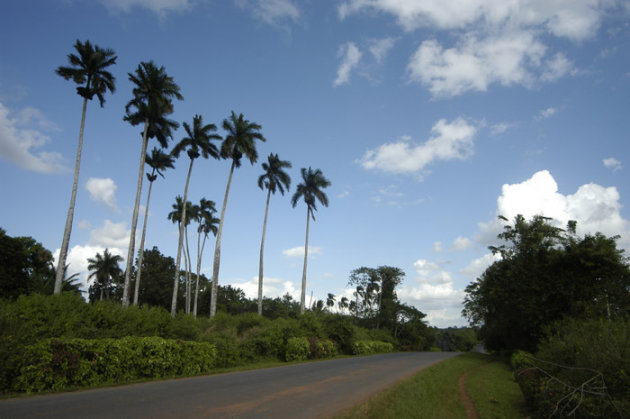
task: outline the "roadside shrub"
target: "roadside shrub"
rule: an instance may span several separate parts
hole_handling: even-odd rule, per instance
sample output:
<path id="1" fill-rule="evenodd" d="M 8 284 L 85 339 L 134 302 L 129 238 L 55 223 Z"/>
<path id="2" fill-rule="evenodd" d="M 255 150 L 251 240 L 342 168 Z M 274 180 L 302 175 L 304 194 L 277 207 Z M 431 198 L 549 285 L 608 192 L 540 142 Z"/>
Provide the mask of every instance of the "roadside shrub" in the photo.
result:
<path id="1" fill-rule="evenodd" d="M 354 325 L 351 317 L 337 314 L 332 314 L 322 318 L 322 323 L 325 333 L 331 340 L 335 342 L 336 346 L 340 349 L 342 353 L 352 354 L 352 348 L 355 341 L 362 338 L 358 338 L 359 332 L 358 327 Z"/>
<path id="2" fill-rule="evenodd" d="M 356 341 L 353 345 L 353 354 L 358 355 L 363 355 L 380 353 L 391 352 L 393 351 L 393 345 L 388 342 L 375 341 L 369 340 L 362 340 Z"/>
<path id="3" fill-rule="evenodd" d="M 308 338 L 309 346 L 309 358 L 314 359 L 321 359 L 334 357 L 337 353 L 335 345 L 331 340 L 327 339 L 321 339 L 314 337 L 310 337 L 312 338 Z"/>
<path id="4" fill-rule="evenodd" d="M 156 378 L 181 375 L 193 375 L 209 371 L 214 365 L 216 357 L 216 348 L 210 343 L 187 342 L 163 339 L 158 337 L 127 337 L 119 339 L 101 339 L 95 340 L 73 339 L 47 339 L 25 348 L 17 377 L 10 390 L 30 393 L 51 390 L 59 390 L 71 387 L 87 387 L 107 383 L 120 383 L 145 378 Z"/>
<path id="5" fill-rule="evenodd" d="M 307 359 L 309 355 L 310 351 L 310 347 L 308 339 L 305 337 L 294 337 L 289 339 L 288 338 L 286 353 L 285 358 L 287 362 L 298 361 L 303 361 Z"/>
<path id="6" fill-rule="evenodd" d="M 553 325 L 553 330 L 540 345 L 535 357 L 521 352 L 515 353 L 512 358 L 512 362 L 517 380 L 530 407 L 540 416 L 548 416 L 555 413 L 572 414 L 576 417 L 609 417 L 630 415 L 630 321 L 618 321 L 612 322 L 596 320 L 581 321 L 569 319 Z"/>

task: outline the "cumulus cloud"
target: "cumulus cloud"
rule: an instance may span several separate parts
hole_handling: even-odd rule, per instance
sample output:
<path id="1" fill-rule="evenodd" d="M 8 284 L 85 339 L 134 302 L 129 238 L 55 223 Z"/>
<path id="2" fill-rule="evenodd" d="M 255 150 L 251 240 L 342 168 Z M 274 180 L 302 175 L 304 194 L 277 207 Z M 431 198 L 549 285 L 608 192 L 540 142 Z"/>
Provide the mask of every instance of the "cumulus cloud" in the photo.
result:
<path id="1" fill-rule="evenodd" d="M 574 72 L 573 63 L 560 51 L 545 59 L 548 49 L 546 40 L 549 36 L 580 42 L 595 35 L 604 17 L 617 3 L 586 0 L 543 2 L 532 0 L 515 1 L 493 0 L 462 0 L 458 1 L 422 0 L 393 1 L 388 0 L 347 0 L 338 7 L 339 18 L 344 19 L 364 11 L 377 12 L 393 16 L 401 27 L 409 33 L 422 27 L 446 32 L 455 39 L 455 45 L 445 46 L 434 40 L 424 41 L 412 57 L 408 67 L 410 79 L 426 86 L 436 97 L 454 96 L 470 91 L 485 91 L 493 84 L 508 86 L 517 84 L 529 87 L 536 82 L 551 82 Z"/>
<path id="2" fill-rule="evenodd" d="M 538 67 L 545 52 L 545 46 L 534 38 L 533 34 L 526 32 L 518 32 L 479 40 L 475 35 L 465 36 L 455 48 L 445 48 L 437 40 L 429 40 L 422 43 L 409 62 L 408 69 L 410 79 L 425 85 L 434 96 L 454 96 L 469 91 L 486 91 L 490 85 L 496 83 L 506 86 L 516 84 L 529 85 L 533 82 L 532 67 Z"/>
<path id="3" fill-rule="evenodd" d="M 111 13 L 127 13 L 131 11 L 135 8 L 144 8 L 156 13 L 161 17 L 163 17 L 169 12 L 184 12 L 192 10 L 193 4 L 192 0 L 99 0 Z"/>
<path id="4" fill-rule="evenodd" d="M 373 40 L 369 48 L 370 53 L 371 53 L 379 64 L 386 56 L 389 51 L 395 44 L 395 39 L 390 37 L 381 39 Z"/>
<path id="5" fill-rule="evenodd" d="M 558 192 L 558 185 L 549 171 L 545 170 L 536 173 L 530 178 L 518 184 L 505 184 L 502 188 L 502 193 L 497 202 L 496 216 L 501 215 L 511 221 L 518 213 L 529 219 L 537 214 L 552 218 L 557 222 L 559 227 L 565 227 L 569 220 L 577 220 L 577 234 L 592 234 L 600 232 L 608 236 L 621 235 L 619 246 L 630 250 L 630 223 L 621 216 L 620 196 L 616 187 L 606 187 L 593 183 L 584 184 L 573 194 L 564 195 Z M 484 223 L 480 223 L 480 234 L 478 238 L 483 244 L 491 244 L 496 242 L 496 235 L 502 230 L 503 222 L 497 219 Z"/>
<path id="6" fill-rule="evenodd" d="M 603 160 L 603 162 L 604 166 L 613 170 L 614 171 L 620 170 L 622 167 L 621 162 L 614 158 L 610 157 Z"/>
<path id="7" fill-rule="evenodd" d="M 414 264 L 416 275 L 412 284 L 405 283 L 396 291 L 401 300 L 417 307 L 427 314 L 427 319 L 432 326 L 444 327 L 463 324 L 463 320 L 460 315 L 464 294 L 463 290 L 455 289 L 451 275 L 440 263 L 419 259 Z"/>
<path id="8" fill-rule="evenodd" d="M 409 32 L 421 27 L 430 27 L 444 30 L 459 29 L 465 30 L 474 27 L 495 28 L 507 25 L 522 28 L 543 29 L 558 37 L 562 37 L 576 41 L 588 38 L 595 34 L 607 9 L 611 6 L 611 2 L 598 2 L 590 0 L 582 0 L 547 2 L 542 2 L 531 0 L 507 2 L 503 0 L 462 0 L 458 1 L 420 0 L 392 1 L 388 0 L 347 0 L 338 7 L 339 18 L 343 19 L 366 10 L 373 10 L 392 15 L 397 19 L 399 25 Z"/>
<path id="9" fill-rule="evenodd" d="M 490 266 L 495 262 L 501 259 L 499 254 L 486 253 L 482 256 L 478 258 L 474 259 L 465 267 L 459 271 L 461 273 L 467 277 L 471 281 L 473 281 L 480 277 L 483 272 Z"/>
<path id="10" fill-rule="evenodd" d="M 549 107 L 549 108 L 542 110 L 539 112 L 538 117 L 540 119 L 546 119 L 551 117 L 557 113 L 557 109 L 552 107 Z"/>
<path id="11" fill-rule="evenodd" d="M 115 191 L 116 193 L 117 186 L 111 178 L 89 178 L 86 184 L 86 189 L 89 191 L 90 197 L 95 202 L 104 204 L 108 207 L 116 212 L 120 212 L 117 206 Z"/>
<path id="12" fill-rule="evenodd" d="M 462 251 L 468 249 L 472 244 L 471 240 L 465 237 L 459 236 L 454 240 L 452 247 L 451 245 L 451 250 L 456 251 Z"/>
<path id="13" fill-rule="evenodd" d="M 477 131 L 475 126 L 467 122 L 462 118 L 458 118 L 450 123 L 444 119 L 439 120 L 432 128 L 432 135 L 425 143 L 419 144 L 404 140 L 392 143 L 386 143 L 376 149 L 367 151 L 359 162 L 364 169 L 370 170 L 375 169 L 392 173 L 405 173 L 418 172 L 434 161 L 461 160 L 469 158 L 473 153 L 474 137 Z"/>
<path id="14" fill-rule="evenodd" d="M 282 251 L 282 254 L 288 257 L 304 257 L 304 246 L 298 246 L 293 248 L 287 249 Z M 322 255 L 322 248 L 309 245 L 308 250 L 308 255 Z"/>
<path id="15" fill-rule="evenodd" d="M 43 151 L 37 151 L 50 142 L 50 138 L 45 132 L 58 130 L 55 124 L 46 119 L 44 115 L 37 109 L 28 107 L 16 112 L 12 112 L 0 102 L 0 156 L 25 169 L 45 173 L 62 173 L 70 170 L 66 165 L 61 154 L 57 152 Z"/>
<path id="16" fill-rule="evenodd" d="M 348 42 L 340 47 L 338 54 L 341 59 L 341 63 L 337 71 L 337 77 L 334 81 L 333 85 L 336 87 L 345 84 L 349 83 L 351 73 L 358 65 L 361 58 L 362 54 L 353 42 Z"/>
<path id="17" fill-rule="evenodd" d="M 443 249 L 442 243 L 439 241 L 437 241 L 433 243 L 433 252 L 436 253 L 440 253 Z"/>
<path id="18" fill-rule="evenodd" d="M 87 290 L 89 286 L 87 280 L 89 273 L 87 267 L 88 265 L 87 258 L 94 258 L 97 253 L 102 253 L 107 248 L 110 253 L 121 256 L 124 260 L 120 265 L 121 269 L 124 269 L 124 262 L 126 256 L 130 232 L 126 227 L 125 223 L 114 223 L 109 220 L 105 220 L 103 226 L 92 231 L 88 243 L 84 245 L 75 245 L 70 248 L 67 256 L 66 263 L 69 264 L 67 275 L 68 276 L 78 273 L 79 282 L 83 290 Z M 60 249 L 56 249 L 53 254 L 55 260 L 58 260 Z"/>
<path id="19" fill-rule="evenodd" d="M 263 293 L 264 297 L 272 298 L 281 297 L 288 293 L 295 299 L 299 301 L 300 295 L 301 293 L 300 288 L 297 288 L 295 283 L 277 278 L 271 278 L 263 277 Z M 228 281 L 229 285 L 242 289 L 247 298 L 258 300 L 258 275 L 248 281 L 238 281 L 240 280 Z"/>
<path id="20" fill-rule="evenodd" d="M 293 1 L 289 0 L 234 0 L 238 7 L 248 10 L 257 18 L 269 24 L 276 24 L 286 20 L 297 21 L 300 16 L 300 11 Z"/>

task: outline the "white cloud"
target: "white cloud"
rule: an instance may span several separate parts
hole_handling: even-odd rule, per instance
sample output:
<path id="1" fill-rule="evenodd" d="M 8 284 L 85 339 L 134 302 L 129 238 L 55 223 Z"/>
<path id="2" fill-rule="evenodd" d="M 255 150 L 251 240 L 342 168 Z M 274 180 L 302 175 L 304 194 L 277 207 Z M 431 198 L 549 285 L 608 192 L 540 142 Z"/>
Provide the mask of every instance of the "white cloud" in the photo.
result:
<path id="1" fill-rule="evenodd" d="M 547 82 L 554 81 L 564 76 L 573 72 L 573 65 L 572 61 L 568 60 L 565 55 L 561 53 L 557 53 L 552 59 L 546 61 L 543 72 L 541 75 L 541 80 Z"/>
<path id="2" fill-rule="evenodd" d="M 473 281 L 480 277 L 483 272 L 496 261 L 501 259 L 499 254 L 486 253 L 486 254 L 479 258 L 473 260 L 464 268 L 458 271 L 468 277 L 469 281 Z"/>
<path id="3" fill-rule="evenodd" d="M 538 117 L 541 119 L 546 119 L 551 117 L 557 113 L 557 109 L 552 107 L 545 109 L 540 111 Z"/>
<path id="4" fill-rule="evenodd" d="M 606 11 L 615 2 L 607 2 L 587 0 L 555 1 L 551 2 L 532 0 L 515 1 L 495 0 L 466 0 L 454 1 L 432 0 L 406 0 L 402 1 L 382 0 L 349 0 L 339 5 L 338 12 L 341 19 L 368 9 L 393 15 L 405 30 L 411 31 L 421 27 L 427 27 L 445 30 L 460 29 L 470 29 L 474 27 L 481 27 L 487 30 L 508 25 L 519 28 L 543 29 L 558 37 L 564 37 L 576 41 L 588 38 L 594 35 Z"/>
<path id="5" fill-rule="evenodd" d="M 445 49 L 435 40 L 424 41 L 412 57 L 408 66 L 410 79 L 424 84 L 434 96 L 454 96 L 469 91 L 486 91 L 490 85 L 497 83 L 507 87 L 514 84 L 531 85 L 534 78 L 530 71 L 534 67 L 539 67 L 546 48 L 529 32 L 517 32 L 479 40 L 475 35 L 464 36 L 456 47 Z"/>
<path id="6" fill-rule="evenodd" d="M 300 11 L 293 1 L 289 0 L 234 0 L 238 7 L 250 10 L 255 17 L 269 24 L 277 24 L 281 21 L 287 19 L 293 21 L 297 21 L 300 16 Z"/>
<path id="7" fill-rule="evenodd" d="M 333 84 L 336 87 L 348 83 L 350 79 L 351 72 L 359 64 L 362 54 L 353 42 L 348 42 L 340 47 L 338 54 L 342 59 L 341 63 L 337 71 L 337 77 Z"/>
<path id="8" fill-rule="evenodd" d="M 439 241 L 437 241 L 433 243 L 433 252 L 436 253 L 440 253 L 443 249 L 442 243 Z"/>
<path id="9" fill-rule="evenodd" d="M 375 11 L 393 16 L 401 27 L 408 32 L 421 28 L 448 32 L 448 37 L 457 40 L 454 46 L 444 46 L 432 40 L 424 41 L 411 59 L 408 68 L 411 80 L 422 83 L 436 96 L 453 96 L 469 91 L 485 91 L 493 84 L 507 86 L 518 84 L 528 87 L 537 82 L 551 82 L 574 71 L 572 62 L 563 53 L 559 52 L 544 60 L 550 42 L 546 42 L 550 36 L 579 42 L 595 36 L 604 16 L 617 6 L 617 2 L 591 0 L 553 1 L 525 0 L 514 1 L 494 0 L 407 0 L 403 1 L 387 0 L 347 0 L 337 8 L 341 19 L 366 11 Z"/>
<path id="10" fill-rule="evenodd" d="M 92 226 L 90 222 L 86 220 L 79 220 L 77 224 L 79 228 L 84 230 L 88 230 L 92 228 Z"/>
<path id="11" fill-rule="evenodd" d="M 495 124 L 490 127 L 490 130 L 493 135 L 499 135 L 504 133 L 512 126 L 509 124 L 504 122 L 502 123 Z"/>
<path id="12" fill-rule="evenodd" d="M 409 141 L 401 141 L 393 143 L 387 143 L 374 150 L 368 150 L 360 160 L 362 167 L 367 170 L 376 169 L 386 172 L 397 173 L 406 173 L 422 171 L 426 166 L 434 161 L 445 160 L 463 160 L 469 158 L 473 153 L 474 138 L 477 128 L 467 122 L 462 118 L 458 118 L 452 122 L 448 122 L 444 119 L 439 120 L 432 128 L 432 137 L 423 144 L 415 144 Z"/>
<path id="13" fill-rule="evenodd" d="M 287 249 L 282 251 L 282 254 L 288 257 L 304 257 L 304 246 L 298 246 L 293 248 Z M 322 255 L 322 248 L 309 245 L 308 250 L 308 255 Z"/>
<path id="14" fill-rule="evenodd" d="M 136 7 L 141 8 L 145 8 L 163 17 L 169 12 L 184 12 L 192 10 L 193 4 L 192 0 L 99 0 L 111 13 L 127 13 Z"/>
<path id="15" fill-rule="evenodd" d="M 127 227 L 125 222 L 115 223 L 105 219 L 103 227 L 93 230 L 90 234 L 89 244 L 95 246 L 100 246 L 104 248 L 117 249 L 126 253 L 128 247 L 130 234 L 131 232 Z"/>
<path id="16" fill-rule="evenodd" d="M 614 158 L 610 157 L 603 160 L 603 163 L 605 167 L 613 169 L 613 171 L 616 171 L 622 169 L 622 167 L 621 162 Z"/>
<path id="17" fill-rule="evenodd" d="M 291 281 L 287 281 L 277 278 L 271 278 L 263 277 L 263 296 L 269 298 L 281 297 L 287 293 L 299 301 L 301 290 Z M 237 280 L 229 281 L 229 285 L 242 289 L 247 298 L 258 300 L 258 275 L 248 281 Z"/>
<path id="18" fill-rule="evenodd" d="M 452 247 L 451 245 L 451 250 L 456 251 L 462 251 L 468 249 L 472 244 L 471 240 L 465 237 L 459 236 L 454 240 Z"/>
<path id="19" fill-rule="evenodd" d="M 104 204 L 111 209 L 117 212 L 119 212 L 117 205 L 115 193 L 117 188 L 117 186 L 111 178 L 89 178 L 86 184 L 86 188 L 90 194 L 90 198 L 96 202 Z"/>
<path id="20" fill-rule="evenodd" d="M 378 63 L 381 63 L 386 56 L 389 51 L 394 45 L 396 40 L 390 37 L 376 40 L 372 40 L 369 50 L 375 58 Z"/>
<path id="21" fill-rule="evenodd" d="M 404 284 L 396 291 L 401 300 L 414 306 L 426 313 L 428 322 L 433 326 L 444 327 L 455 325 L 461 325 L 465 322 L 460 316 L 464 294 L 463 290 L 455 289 L 450 273 L 443 268 L 440 263 L 432 262 L 420 258 L 413 264 L 417 274 L 413 284 Z"/>
<path id="22" fill-rule="evenodd" d="M 62 173 L 70 170 L 66 165 L 61 154 L 57 152 L 41 151 L 35 152 L 50 142 L 50 137 L 41 131 L 57 131 L 55 124 L 47 120 L 39 110 L 27 107 L 16 113 L 12 114 L 9 109 L 0 102 L 0 156 L 25 169 L 45 173 Z"/>
<path id="23" fill-rule="evenodd" d="M 630 223 L 621 216 L 620 194 L 615 187 L 605 187 L 592 183 L 581 185 L 574 194 L 564 195 L 558 192 L 558 185 L 547 169 L 536 173 L 529 179 L 517 184 L 505 184 L 502 188 L 502 193 L 497 202 L 496 214 L 501 215 L 512 221 L 517 214 L 522 214 L 527 220 L 536 215 L 541 215 L 552 218 L 557 221 L 559 227 L 564 228 L 569 220 L 577 220 L 577 234 L 592 234 L 600 232 L 608 236 L 621 235 L 619 243 L 621 248 L 630 249 Z M 503 223 L 498 218 L 485 223 L 480 223 L 480 233 L 477 239 L 484 244 L 496 243 L 496 235 L 502 231 Z"/>

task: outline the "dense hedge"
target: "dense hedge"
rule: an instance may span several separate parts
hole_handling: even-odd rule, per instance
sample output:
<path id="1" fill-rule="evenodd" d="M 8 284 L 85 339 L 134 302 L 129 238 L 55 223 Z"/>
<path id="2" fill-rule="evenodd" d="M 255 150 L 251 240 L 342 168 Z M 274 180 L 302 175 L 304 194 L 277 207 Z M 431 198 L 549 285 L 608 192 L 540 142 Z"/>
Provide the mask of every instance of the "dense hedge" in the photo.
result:
<path id="1" fill-rule="evenodd" d="M 376 354 L 377 353 L 392 352 L 394 348 L 392 344 L 388 342 L 377 341 L 369 340 L 362 340 L 356 341 L 353 345 L 353 354 L 358 355 Z"/>
<path id="2" fill-rule="evenodd" d="M 307 359 L 320 359 L 333 357 L 338 353 L 334 343 L 327 339 L 299 337 L 293 337 L 288 340 L 285 358 L 287 362 L 296 361 L 303 361 Z"/>
<path id="3" fill-rule="evenodd" d="M 88 387 L 108 383 L 122 383 L 144 378 L 156 378 L 176 376 L 188 376 L 209 372 L 214 365 L 216 357 L 216 349 L 214 345 L 207 343 L 172 340 L 167 340 L 157 337 L 125 337 L 118 339 L 98 339 L 94 340 L 76 339 L 46 339 L 34 345 L 27 346 L 20 360 L 12 363 L 9 368 L 13 370 L 16 377 L 10 390 L 29 393 L 50 390 L 60 390 L 70 387 Z"/>
<path id="4" fill-rule="evenodd" d="M 567 320 L 553 326 L 554 330 L 539 347 L 535 355 L 524 352 L 518 352 L 512 355 L 512 365 L 518 382 L 528 404 L 537 416 L 544 417 L 557 413 L 563 416 L 570 414 L 577 418 L 596 417 L 630 417 L 630 321 L 617 321 L 613 322 L 596 320 L 585 321 Z"/>

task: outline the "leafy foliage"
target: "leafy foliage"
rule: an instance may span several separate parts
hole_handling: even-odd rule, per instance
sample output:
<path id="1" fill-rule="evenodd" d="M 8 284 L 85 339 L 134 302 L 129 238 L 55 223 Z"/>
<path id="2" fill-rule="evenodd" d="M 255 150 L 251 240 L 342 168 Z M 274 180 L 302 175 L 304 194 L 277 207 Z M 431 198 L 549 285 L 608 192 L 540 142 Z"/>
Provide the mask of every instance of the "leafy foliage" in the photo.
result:
<path id="1" fill-rule="evenodd" d="M 200 342 L 188 342 L 176 340 L 167 340 L 157 337 L 136 337 L 130 336 L 118 339 L 98 339 L 94 340 L 74 339 L 47 339 L 25 348 L 21 363 L 13 367 L 20 371 L 10 390 L 29 393 L 50 390 L 61 390 L 69 387 L 82 386 L 88 387 L 105 383 L 121 383 L 143 378 L 156 378 L 183 375 L 194 375 L 211 371 L 216 357 L 216 348 L 212 344 Z"/>
<path id="2" fill-rule="evenodd" d="M 364 355 L 380 353 L 389 352 L 393 352 L 393 346 L 390 342 L 385 342 L 369 340 L 362 340 L 356 341 L 353 345 L 353 354 L 358 355 Z"/>
<path id="3" fill-rule="evenodd" d="M 466 288 L 465 308 L 463 312 L 473 326 L 479 326 L 479 334 L 488 349 L 521 349 L 533 351 L 544 336 L 544 328 L 564 317 L 587 318 L 623 318 L 628 316 L 630 305 L 630 271 L 621 251 L 616 248 L 616 237 L 610 238 L 598 233 L 579 238 L 574 235 L 575 223 L 570 223 L 567 232 L 552 226 L 548 218 L 537 216 L 527 222 L 522 216 L 516 216 L 513 226 L 508 224 L 499 236 L 510 244 L 490 248 L 502 258 L 493 264 L 473 283 Z"/>

